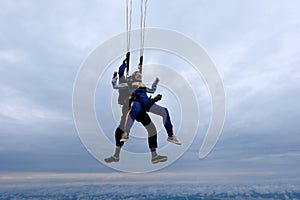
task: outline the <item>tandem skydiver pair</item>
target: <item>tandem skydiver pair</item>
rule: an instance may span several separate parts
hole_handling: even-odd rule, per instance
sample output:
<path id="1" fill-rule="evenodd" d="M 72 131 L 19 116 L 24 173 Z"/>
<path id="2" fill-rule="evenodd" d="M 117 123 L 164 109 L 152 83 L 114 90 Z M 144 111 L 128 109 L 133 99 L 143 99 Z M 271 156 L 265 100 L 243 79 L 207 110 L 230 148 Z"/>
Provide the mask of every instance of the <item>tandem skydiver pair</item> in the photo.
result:
<path id="1" fill-rule="evenodd" d="M 153 164 L 167 161 L 167 156 L 158 155 L 156 151 L 157 146 L 157 131 L 155 126 L 148 114 L 148 112 L 161 116 L 163 121 L 164 127 L 168 135 L 167 141 L 171 142 L 178 145 L 182 145 L 175 136 L 173 131 L 173 127 L 168 109 L 157 104 L 158 101 L 163 97 L 160 93 L 153 98 L 148 96 L 147 93 L 155 93 L 160 78 L 156 78 L 152 84 L 151 88 L 146 87 L 142 82 L 142 75 L 141 71 L 142 67 L 142 58 L 141 56 L 139 66 L 138 65 L 139 71 L 133 72 L 131 76 L 125 77 L 125 69 L 128 69 L 128 63 L 129 59 L 124 60 L 118 71 L 113 74 L 112 83 L 113 88 L 119 90 L 118 102 L 122 107 L 122 114 L 120 122 L 115 131 L 115 151 L 114 155 L 104 159 L 106 163 L 117 162 L 120 160 L 120 152 L 123 145 L 129 138 L 130 130 L 135 120 L 142 123 L 142 124 L 146 129 L 148 133 L 148 145 L 151 152 L 151 161 Z M 118 78 L 119 80 L 117 85 Z"/>

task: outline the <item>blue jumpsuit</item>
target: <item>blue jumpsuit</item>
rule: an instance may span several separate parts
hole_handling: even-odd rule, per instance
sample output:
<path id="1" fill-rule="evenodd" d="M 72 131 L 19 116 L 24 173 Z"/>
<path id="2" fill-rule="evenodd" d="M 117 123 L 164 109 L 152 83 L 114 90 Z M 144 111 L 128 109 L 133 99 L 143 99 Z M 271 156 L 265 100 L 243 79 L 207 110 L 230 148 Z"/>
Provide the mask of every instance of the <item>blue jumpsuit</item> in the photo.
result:
<path id="1" fill-rule="evenodd" d="M 140 115 L 145 112 L 150 112 L 154 114 L 156 114 L 163 117 L 163 120 L 164 126 L 167 132 L 169 137 L 173 136 L 173 126 L 171 122 L 170 116 L 167 108 L 160 106 L 159 105 L 155 103 L 151 106 L 149 110 L 146 110 L 145 107 L 149 102 L 149 98 L 147 95 L 148 88 L 144 87 L 140 87 L 135 90 L 133 94 L 135 97 L 135 99 L 131 105 L 131 107 L 126 117 L 126 119 L 124 127 L 124 131 L 129 134 L 131 128 L 134 122 L 137 118 Z"/>

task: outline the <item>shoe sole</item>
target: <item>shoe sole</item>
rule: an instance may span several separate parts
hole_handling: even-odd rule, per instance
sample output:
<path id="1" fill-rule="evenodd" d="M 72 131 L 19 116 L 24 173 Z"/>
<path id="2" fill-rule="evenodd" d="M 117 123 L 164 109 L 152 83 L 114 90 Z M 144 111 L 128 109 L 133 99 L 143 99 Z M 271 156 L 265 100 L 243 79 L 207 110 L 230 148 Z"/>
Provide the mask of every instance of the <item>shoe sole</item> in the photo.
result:
<path id="1" fill-rule="evenodd" d="M 164 162 L 168 160 L 167 158 L 159 158 L 161 159 L 153 160 L 152 159 L 152 163 L 155 164 L 159 162 Z"/>
<path id="2" fill-rule="evenodd" d="M 108 160 L 104 159 L 104 160 L 106 163 L 119 162 L 119 159 L 112 160 Z"/>
<path id="3" fill-rule="evenodd" d="M 178 142 L 168 139 L 167 140 L 167 141 L 178 145 L 181 145 L 183 143 Z"/>
<path id="4" fill-rule="evenodd" d="M 129 139 L 121 139 L 120 142 L 125 142 Z"/>

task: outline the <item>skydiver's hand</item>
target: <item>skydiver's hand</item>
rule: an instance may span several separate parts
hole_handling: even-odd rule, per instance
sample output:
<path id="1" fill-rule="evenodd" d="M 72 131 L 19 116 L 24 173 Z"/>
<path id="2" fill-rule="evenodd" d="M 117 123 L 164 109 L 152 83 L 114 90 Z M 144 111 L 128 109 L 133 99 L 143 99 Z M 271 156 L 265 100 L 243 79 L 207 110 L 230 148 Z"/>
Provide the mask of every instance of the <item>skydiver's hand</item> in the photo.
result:
<path id="1" fill-rule="evenodd" d="M 158 94 L 154 99 L 155 102 L 160 101 L 162 99 L 162 95 L 160 94 Z"/>
<path id="2" fill-rule="evenodd" d="M 114 79 L 116 77 L 118 73 L 116 72 L 114 72 L 113 77 Z"/>
<path id="3" fill-rule="evenodd" d="M 158 77 L 157 76 L 154 82 L 155 84 L 159 84 L 157 83 L 160 81 Z"/>

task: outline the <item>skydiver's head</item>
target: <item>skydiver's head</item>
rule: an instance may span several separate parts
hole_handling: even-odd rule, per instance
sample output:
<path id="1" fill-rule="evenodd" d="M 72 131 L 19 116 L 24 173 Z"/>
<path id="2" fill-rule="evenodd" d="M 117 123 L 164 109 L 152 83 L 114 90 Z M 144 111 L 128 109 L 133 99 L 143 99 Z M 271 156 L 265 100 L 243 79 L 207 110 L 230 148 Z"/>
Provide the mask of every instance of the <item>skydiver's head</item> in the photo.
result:
<path id="1" fill-rule="evenodd" d="M 142 81 L 142 73 L 141 75 L 140 71 L 136 71 L 132 73 L 132 77 L 134 81 L 140 81 L 138 82 Z"/>

